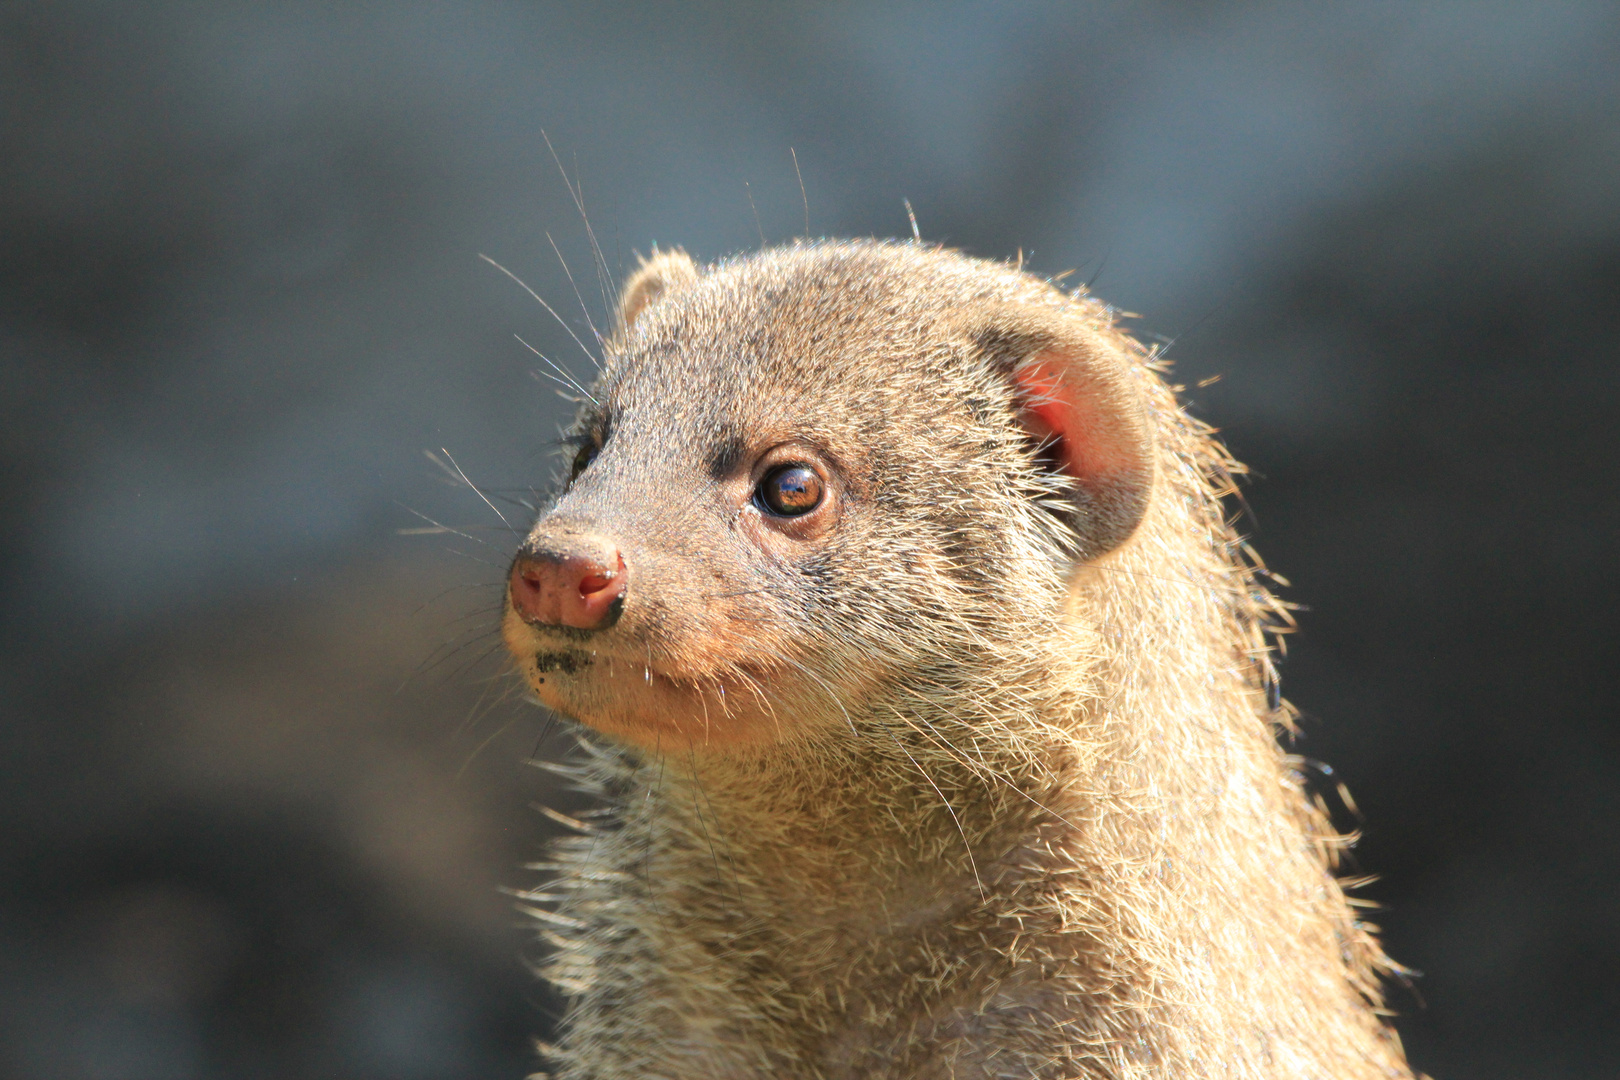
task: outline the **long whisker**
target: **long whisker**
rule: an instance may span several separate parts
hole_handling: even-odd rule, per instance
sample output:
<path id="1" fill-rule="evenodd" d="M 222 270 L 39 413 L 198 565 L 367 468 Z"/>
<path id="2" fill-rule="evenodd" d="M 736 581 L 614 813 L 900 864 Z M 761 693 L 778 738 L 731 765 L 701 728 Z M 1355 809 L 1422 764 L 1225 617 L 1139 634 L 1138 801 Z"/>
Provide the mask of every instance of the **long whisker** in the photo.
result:
<path id="1" fill-rule="evenodd" d="M 452 683 L 461 679 L 469 671 L 505 647 L 498 639 L 482 652 L 445 676 L 446 683 Z M 446 662 L 464 649 L 477 643 L 478 638 L 474 637 L 452 650 L 431 665 L 424 668 L 420 674 L 424 674 L 433 667 Z"/>
<path id="2" fill-rule="evenodd" d="M 650 826 L 646 831 L 646 839 L 643 851 L 643 881 L 647 889 L 647 895 L 659 920 L 668 926 L 667 918 L 651 880 L 652 850 L 654 831 Z M 655 743 L 655 755 L 659 762 L 656 784 L 648 784 L 644 795 L 643 812 L 651 821 L 651 813 L 649 809 L 655 788 L 662 797 L 664 793 L 664 771 L 666 762 L 661 752 L 661 733 Z"/>
<path id="3" fill-rule="evenodd" d="M 546 231 L 545 235 L 560 263 L 570 284 L 573 289 L 587 324 L 591 331 L 594 339 L 600 344 L 602 337 L 594 322 L 575 282 L 567 263 L 550 233 Z"/>
<path id="4" fill-rule="evenodd" d="M 509 530 L 516 532 L 501 512 L 477 485 L 473 484 L 447 449 L 441 446 L 441 451 L 449 461 L 463 481 L 483 500 Z"/>
<path id="5" fill-rule="evenodd" d="M 859 732 L 848 711 L 834 689 L 823 679 L 805 665 L 784 654 L 774 653 L 772 659 L 792 666 L 819 684 L 825 690 L 829 697 L 839 708 L 851 733 L 859 737 Z"/>
<path id="6" fill-rule="evenodd" d="M 487 559 L 481 558 L 458 550 L 453 548 L 446 548 L 445 551 L 450 554 L 458 556 L 495 570 L 504 570 L 502 566 Z"/>
<path id="7" fill-rule="evenodd" d="M 541 133 L 548 150 L 557 166 L 567 189 L 580 216 L 592 249 L 605 309 L 611 306 L 608 301 L 609 281 L 611 275 L 606 265 L 604 255 L 592 228 L 584 205 L 581 187 L 576 180 L 571 181 L 557 154 L 548 134 L 542 129 Z M 576 178 L 579 174 L 578 162 L 576 157 Z"/>
<path id="8" fill-rule="evenodd" d="M 484 717 L 491 714 L 497 707 L 510 699 L 517 688 L 517 684 L 507 677 L 508 672 L 504 670 L 493 676 L 478 680 L 483 684 L 478 698 L 470 709 L 462 730 L 470 730 Z M 499 730 L 497 734 L 510 728 L 516 720 L 508 720 Z M 474 751 L 474 758 L 488 743 L 493 737 Z M 492 700 L 489 694 L 498 687 L 500 691 Z M 470 757 L 462 771 L 472 762 Z"/>
<path id="9" fill-rule="evenodd" d="M 756 225 L 760 240 L 760 244 L 762 251 L 766 246 L 766 242 L 762 227 L 756 206 L 752 197 L 751 187 L 748 181 L 744 181 L 745 190 L 748 200 Z"/>
<path id="10" fill-rule="evenodd" d="M 487 542 L 460 530 L 446 525 L 406 505 L 395 500 L 395 504 L 409 513 L 427 522 L 437 529 L 489 547 L 495 547 Z"/>
<path id="11" fill-rule="evenodd" d="M 546 722 L 543 726 L 529 755 L 530 760 L 538 758 L 541 747 L 557 723 L 557 715 L 548 709 Z"/>
<path id="12" fill-rule="evenodd" d="M 424 676 L 462 651 L 484 640 L 484 630 L 465 630 L 440 643 L 411 671 L 404 675 L 395 690 L 396 694 L 400 693 L 415 679 Z"/>
<path id="13" fill-rule="evenodd" d="M 540 359 L 555 370 L 563 378 L 559 379 L 546 375 L 564 387 L 573 389 L 600 407 L 600 402 L 580 383 L 566 370 L 520 336 L 514 333 L 514 338 L 536 355 Z"/>
<path id="14" fill-rule="evenodd" d="M 580 404 L 584 399 L 571 392 L 573 388 L 572 384 L 548 372 L 540 370 L 530 371 L 531 377 L 544 378 L 556 384 L 557 388 L 554 392 L 563 400 L 575 405 Z"/>
<path id="15" fill-rule="evenodd" d="M 543 307 L 564 329 L 586 355 L 594 367 L 598 366 L 596 357 L 568 324 L 538 293 L 519 278 L 515 274 L 487 255 L 480 253 L 479 257 L 518 285 Z"/>
<path id="16" fill-rule="evenodd" d="M 413 616 L 419 614 L 428 607 L 436 603 L 452 593 L 475 588 L 487 588 L 492 587 L 493 583 L 487 582 L 468 582 L 448 587 L 429 598 L 412 611 Z M 463 615 L 451 623 L 464 621 L 477 615 L 490 613 L 495 609 L 491 608 Z"/>
<path id="17" fill-rule="evenodd" d="M 754 696 L 769 713 L 778 738 L 783 734 L 781 722 L 770 696 L 760 685 L 757 680 L 747 673 L 739 670 L 735 672 L 735 676 L 743 682 Z"/>
<path id="18" fill-rule="evenodd" d="M 698 801 L 700 792 L 704 802 L 709 802 L 707 794 L 704 790 L 695 755 L 695 746 L 688 740 L 689 762 L 693 787 L 693 813 L 698 822 L 710 851 L 718 884 L 723 878 L 716 849 Z M 728 849 L 728 861 L 731 865 L 733 878 L 739 904 L 743 902 L 740 880 L 737 875 L 735 861 Z M 716 827 L 720 824 L 716 814 Z M 709 803 L 711 814 L 714 807 Z"/>
<path id="19" fill-rule="evenodd" d="M 509 721 L 502 725 L 472 751 L 456 774 L 455 780 L 459 783 L 478 756 L 501 735 L 510 729 L 515 721 Z"/>
<path id="20" fill-rule="evenodd" d="M 804 210 L 804 235 L 807 241 L 810 237 L 810 230 L 808 200 L 806 191 L 796 154 L 796 149 L 790 147 L 790 154 L 794 163 L 795 171 L 801 190 Z"/>

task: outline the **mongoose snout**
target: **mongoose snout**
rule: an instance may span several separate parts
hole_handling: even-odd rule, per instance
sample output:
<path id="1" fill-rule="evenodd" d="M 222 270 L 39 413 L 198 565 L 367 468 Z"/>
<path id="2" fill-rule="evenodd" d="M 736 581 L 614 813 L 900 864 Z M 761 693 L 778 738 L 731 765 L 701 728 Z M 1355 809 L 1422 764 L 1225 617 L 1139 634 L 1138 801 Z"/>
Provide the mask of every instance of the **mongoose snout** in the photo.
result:
<path id="1" fill-rule="evenodd" d="M 557 504 L 541 518 L 513 563 L 508 582 L 507 641 L 540 699 L 609 733 L 652 747 L 671 735 L 707 746 L 768 742 L 820 725 L 840 707 L 827 696 L 842 691 L 818 673 L 805 616 L 815 600 L 803 573 L 836 537 L 845 486 L 832 454 L 798 439 L 777 439 L 757 425 L 731 424 L 737 439 L 707 439 L 701 426 L 679 442 L 659 426 L 639 427 L 640 414 L 623 409 L 612 435 L 582 454 Z M 859 455 L 851 445 L 840 456 L 851 461 Z"/>
<path id="2" fill-rule="evenodd" d="M 538 528 L 514 560 L 509 579 L 510 603 L 526 623 L 585 631 L 603 630 L 614 625 L 622 611 L 628 586 L 627 566 L 614 541 L 595 534 L 550 534 Z"/>

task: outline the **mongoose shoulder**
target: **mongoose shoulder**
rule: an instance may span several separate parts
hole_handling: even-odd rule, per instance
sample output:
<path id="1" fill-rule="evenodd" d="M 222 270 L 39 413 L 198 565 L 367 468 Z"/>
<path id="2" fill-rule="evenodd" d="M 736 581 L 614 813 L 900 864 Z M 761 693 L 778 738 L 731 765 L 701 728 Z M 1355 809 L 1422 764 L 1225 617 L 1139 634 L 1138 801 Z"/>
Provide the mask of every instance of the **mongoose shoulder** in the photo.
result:
<path id="1" fill-rule="evenodd" d="M 1207 428 L 1184 413 L 1153 356 L 1118 329 L 1107 306 L 1009 267 L 914 242 L 799 242 L 701 268 L 680 252 L 655 254 L 623 286 L 618 326 L 578 417 L 573 470 L 511 567 L 502 634 L 534 694 L 590 731 L 575 776 L 613 799 L 616 810 L 558 849 L 540 917 L 556 952 L 547 974 L 573 999 L 550 1066 L 563 1078 L 1411 1077 L 1396 1036 L 1381 1018 L 1380 976 L 1391 966 L 1334 879 L 1336 836 L 1275 737 L 1283 723 L 1265 634 L 1287 615 L 1259 581 L 1221 507 L 1233 466 Z"/>

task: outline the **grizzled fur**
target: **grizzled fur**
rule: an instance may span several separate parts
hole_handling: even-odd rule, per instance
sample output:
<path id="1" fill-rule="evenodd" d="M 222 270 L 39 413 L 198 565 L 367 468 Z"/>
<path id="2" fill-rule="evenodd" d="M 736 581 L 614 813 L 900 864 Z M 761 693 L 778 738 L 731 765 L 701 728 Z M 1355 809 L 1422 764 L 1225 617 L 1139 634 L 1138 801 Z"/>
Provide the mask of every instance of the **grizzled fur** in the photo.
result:
<path id="1" fill-rule="evenodd" d="M 1395 1035 L 1379 1017 L 1381 972 L 1390 966 L 1333 877 L 1337 837 L 1274 738 L 1289 716 L 1275 697 L 1266 634 L 1288 620 L 1245 558 L 1220 506 L 1234 466 L 1205 428 L 1182 412 L 1151 356 L 1116 328 L 1106 306 L 1001 265 L 918 244 L 824 242 L 783 247 L 701 269 L 680 253 L 656 254 L 625 286 L 618 330 L 578 422 L 584 446 L 575 473 L 534 534 L 611 536 L 629 568 L 624 610 L 607 630 L 553 631 L 507 613 L 503 630 L 525 679 L 544 702 L 596 729 L 567 773 L 617 806 L 559 847 L 534 911 L 557 950 L 547 974 L 574 999 L 550 1066 L 563 1078 L 1411 1077 Z M 1079 476 L 1056 465 L 1021 374 L 1057 370 L 1095 438 Z M 812 460 L 828 482 L 826 513 L 806 527 L 764 520 L 748 498 L 764 467 Z"/>

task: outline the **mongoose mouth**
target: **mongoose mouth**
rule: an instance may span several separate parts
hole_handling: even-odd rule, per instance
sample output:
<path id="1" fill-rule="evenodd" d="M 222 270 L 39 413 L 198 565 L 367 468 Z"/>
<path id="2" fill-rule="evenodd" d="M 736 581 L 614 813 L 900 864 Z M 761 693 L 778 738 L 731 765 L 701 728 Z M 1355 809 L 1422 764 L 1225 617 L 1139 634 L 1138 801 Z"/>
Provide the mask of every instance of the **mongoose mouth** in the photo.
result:
<path id="1" fill-rule="evenodd" d="M 656 662 L 617 655 L 608 642 L 582 642 L 574 636 L 531 625 L 510 609 L 503 621 L 503 635 L 527 686 L 546 706 L 610 736 L 652 750 L 721 748 L 766 745 L 781 741 L 807 719 L 764 688 L 781 689 L 783 675 L 735 669 L 724 675 L 685 676 L 664 670 Z"/>

